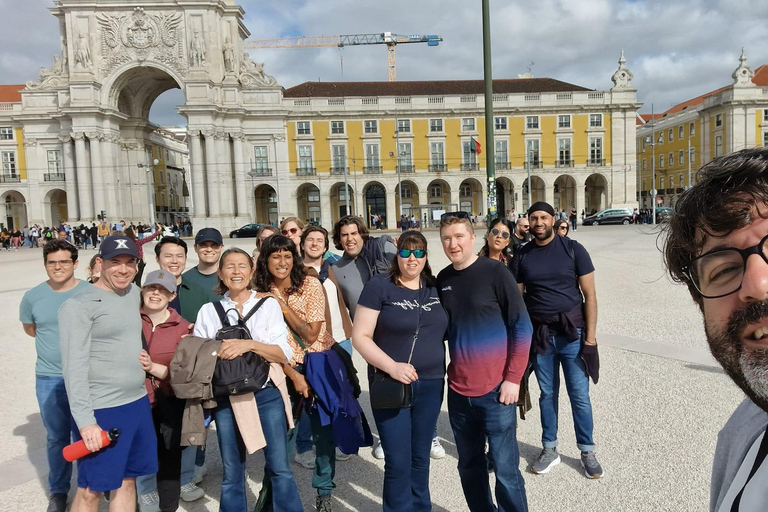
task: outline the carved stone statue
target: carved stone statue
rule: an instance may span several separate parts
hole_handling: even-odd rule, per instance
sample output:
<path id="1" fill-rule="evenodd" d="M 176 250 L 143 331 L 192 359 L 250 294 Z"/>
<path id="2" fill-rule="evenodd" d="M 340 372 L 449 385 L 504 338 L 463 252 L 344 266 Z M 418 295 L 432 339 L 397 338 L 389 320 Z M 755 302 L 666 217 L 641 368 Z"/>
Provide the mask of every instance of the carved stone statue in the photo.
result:
<path id="1" fill-rule="evenodd" d="M 40 69 L 38 81 L 28 81 L 26 84 L 27 89 L 48 89 L 61 86 L 67 83 L 68 75 L 66 55 L 62 53 L 62 56 L 55 55 L 53 65 L 50 67 Z"/>
<path id="2" fill-rule="evenodd" d="M 242 85 L 247 88 L 257 88 L 260 86 L 270 86 L 278 84 L 275 78 L 267 74 L 266 74 L 263 63 L 257 63 L 252 61 L 248 53 L 243 53 L 242 60 L 241 74 L 239 75 L 239 79 Z"/>
<path id="3" fill-rule="evenodd" d="M 194 67 L 201 67 L 205 66 L 206 52 L 205 43 L 199 31 L 195 31 L 194 36 L 190 44 L 190 65 Z"/>
<path id="4" fill-rule="evenodd" d="M 234 46 L 231 41 L 229 37 L 227 37 L 224 44 L 223 49 L 224 66 L 227 73 L 235 73 L 235 61 Z"/>
<path id="5" fill-rule="evenodd" d="M 91 56 L 87 39 L 84 33 L 79 34 L 75 49 L 75 66 L 87 69 L 91 67 Z"/>

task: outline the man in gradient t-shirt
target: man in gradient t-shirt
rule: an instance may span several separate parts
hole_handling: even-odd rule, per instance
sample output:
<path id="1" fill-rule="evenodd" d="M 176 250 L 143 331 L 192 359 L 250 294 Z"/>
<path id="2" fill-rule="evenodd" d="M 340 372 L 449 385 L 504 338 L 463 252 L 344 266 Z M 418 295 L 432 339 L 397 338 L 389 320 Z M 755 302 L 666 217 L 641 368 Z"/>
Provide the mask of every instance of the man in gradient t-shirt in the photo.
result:
<path id="1" fill-rule="evenodd" d="M 501 262 L 479 257 L 474 252 L 475 234 L 468 218 L 448 215 L 440 222 L 440 235 L 442 246 L 452 265 L 442 270 L 437 278 L 440 299 L 449 318 L 448 341 L 451 362 L 448 368 L 448 410 L 459 458 L 458 468 L 468 508 L 473 512 L 497 510 L 492 500 L 484 450 L 486 436 L 494 463 L 497 482 L 495 492 L 499 511 L 528 511 L 524 481 L 519 469 L 519 453 L 516 435 L 516 407 L 520 382 L 527 365 L 532 333 L 532 327 L 521 294 L 511 273 Z"/>

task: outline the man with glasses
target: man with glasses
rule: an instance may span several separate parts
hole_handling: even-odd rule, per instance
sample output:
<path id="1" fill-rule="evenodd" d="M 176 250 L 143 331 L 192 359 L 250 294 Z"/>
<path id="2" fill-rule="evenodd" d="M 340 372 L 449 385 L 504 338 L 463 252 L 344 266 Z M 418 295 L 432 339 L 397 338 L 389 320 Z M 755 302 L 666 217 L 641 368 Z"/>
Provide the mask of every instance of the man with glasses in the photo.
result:
<path id="1" fill-rule="evenodd" d="M 535 239 L 515 253 L 511 267 L 524 298 L 534 331 L 531 361 L 541 392 L 539 402 L 542 427 L 542 451 L 530 470 L 536 474 L 545 474 L 562 461 L 558 453 L 558 404 L 561 366 L 573 414 L 576 439 L 585 476 L 592 479 L 600 478 L 605 474 L 594 453 L 593 428 L 593 416 L 589 393 L 589 376 L 598 381 L 596 336 L 597 306 L 594 277 L 594 267 L 586 249 L 574 240 L 554 234 L 555 210 L 547 202 L 535 202 L 527 212 Z"/>
<path id="2" fill-rule="evenodd" d="M 768 423 L 768 148 L 757 148 L 739 151 L 713 160 L 697 173 L 697 183 L 680 197 L 665 228 L 664 258 L 672 279 L 685 284 L 702 312 L 707 340 L 713 355 L 731 379 L 740 387 L 747 397 L 734 412 L 718 436 L 710 488 L 710 508 L 711 512 L 732 511 L 752 512 L 764 510 L 768 495 L 768 463 L 765 458 L 768 451 L 768 438 L 765 434 Z"/>
<path id="3" fill-rule="evenodd" d="M 62 449 L 71 442 L 71 421 L 69 404 L 62 374 L 62 362 L 59 335 L 58 308 L 69 298 L 88 284 L 74 277 L 78 256 L 78 249 L 67 241 L 54 240 L 45 245 L 43 252 L 45 269 L 48 280 L 25 293 L 20 304 L 19 319 L 26 334 L 34 338 L 37 357 L 35 368 L 35 389 L 42 420 L 47 433 L 46 448 L 49 468 L 48 481 L 50 496 L 48 512 L 63 512 L 66 507 L 73 465 L 63 459 Z"/>

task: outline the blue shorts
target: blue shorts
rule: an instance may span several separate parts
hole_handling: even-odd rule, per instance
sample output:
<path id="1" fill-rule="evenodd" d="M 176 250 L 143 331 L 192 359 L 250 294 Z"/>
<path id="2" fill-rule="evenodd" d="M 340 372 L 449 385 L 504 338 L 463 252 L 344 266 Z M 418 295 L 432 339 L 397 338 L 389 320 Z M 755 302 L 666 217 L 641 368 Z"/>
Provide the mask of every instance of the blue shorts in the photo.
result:
<path id="1" fill-rule="evenodd" d="M 97 423 L 103 430 L 119 427 L 121 435 L 106 448 L 77 460 L 78 475 L 77 480 L 78 487 L 98 492 L 112 491 L 121 488 L 124 479 L 153 474 L 158 471 L 157 450 L 157 442 L 148 396 L 131 403 L 116 407 L 94 410 Z M 82 439 L 73 419 L 72 430 L 74 442 Z"/>

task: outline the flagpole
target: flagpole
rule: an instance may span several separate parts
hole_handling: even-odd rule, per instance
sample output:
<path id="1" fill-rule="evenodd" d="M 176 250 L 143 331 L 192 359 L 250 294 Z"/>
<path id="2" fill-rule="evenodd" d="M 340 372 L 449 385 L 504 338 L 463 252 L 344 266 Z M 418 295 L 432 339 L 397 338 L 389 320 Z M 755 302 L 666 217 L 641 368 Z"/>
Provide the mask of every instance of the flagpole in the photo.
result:
<path id="1" fill-rule="evenodd" d="M 482 0 L 483 34 L 483 51 L 485 91 L 484 97 L 485 103 L 486 163 L 488 195 L 487 206 L 487 225 L 496 217 L 497 209 L 496 181 L 495 177 L 494 138 L 492 72 L 491 50 L 490 17 L 489 0 Z"/>

